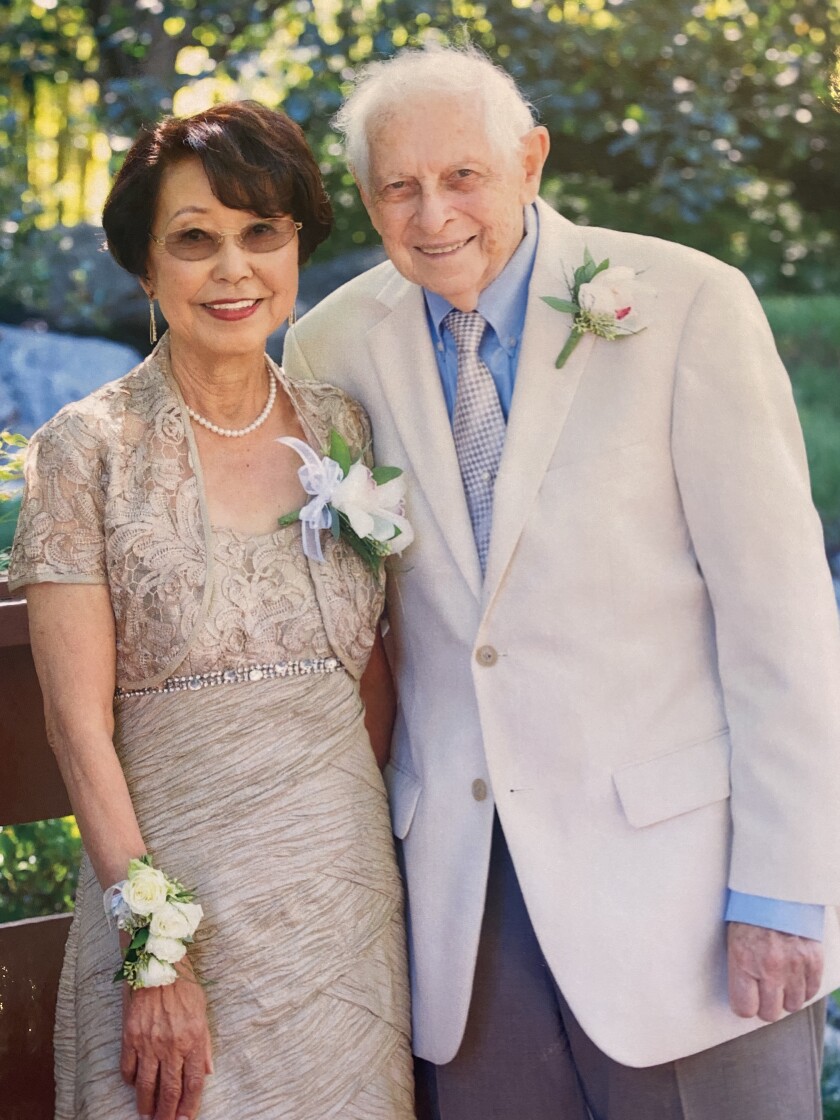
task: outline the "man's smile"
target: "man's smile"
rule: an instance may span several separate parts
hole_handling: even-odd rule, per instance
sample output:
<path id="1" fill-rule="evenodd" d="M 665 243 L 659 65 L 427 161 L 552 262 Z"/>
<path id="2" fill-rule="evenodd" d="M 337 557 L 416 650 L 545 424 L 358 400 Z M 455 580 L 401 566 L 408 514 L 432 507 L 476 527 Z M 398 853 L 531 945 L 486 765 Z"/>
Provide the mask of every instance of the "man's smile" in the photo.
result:
<path id="1" fill-rule="evenodd" d="M 438 246 L 428 245 L 419 245 L 415 247 L 418 251 L 427 256 L 436 256 L 438 257 L 453 254 L 474 240 L 475 235 L 460 241 Z"/>

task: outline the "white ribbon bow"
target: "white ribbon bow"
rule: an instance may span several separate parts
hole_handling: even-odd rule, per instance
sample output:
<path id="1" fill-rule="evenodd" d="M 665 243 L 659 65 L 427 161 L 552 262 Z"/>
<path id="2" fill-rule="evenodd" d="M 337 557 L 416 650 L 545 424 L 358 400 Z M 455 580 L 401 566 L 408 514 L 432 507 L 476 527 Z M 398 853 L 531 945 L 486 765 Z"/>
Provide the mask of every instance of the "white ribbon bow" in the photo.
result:
<path id="1" fill-rule="evenodd" d="M 311 501 L 301 508 L 299 518 L 302 524 L 302 545 L 305 556 L 324 563 L 320 537 L 321 530 L 332 528 L 332 512 L 328 507 L 339 484 L 344 478 L 344 472 L 336 461 L 328 457 L 321 457 L 306 443 L 294 437 L 282 437 L 276 441 L 288 446 L 298 453 L 304 464 L 298 471 L 299 480 L 307 493 L 313 496 Z"/>

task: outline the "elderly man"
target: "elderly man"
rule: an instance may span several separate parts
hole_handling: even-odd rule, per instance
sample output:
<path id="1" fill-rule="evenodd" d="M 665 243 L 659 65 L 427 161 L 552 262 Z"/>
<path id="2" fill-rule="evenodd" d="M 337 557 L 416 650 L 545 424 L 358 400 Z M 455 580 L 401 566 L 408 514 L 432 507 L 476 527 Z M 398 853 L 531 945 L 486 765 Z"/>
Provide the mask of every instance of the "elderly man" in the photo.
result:
<path id="1" fill-rule="evenodd" d="M 840 976 L 835 902 L 840 901 L 840 639 L 837 616 L 790 388 L 756 297 L 740 273 L 702 254 L 652 238 L 572 225 L 537 198 L 549 138 L 509 78 L 475 51 L 404 52 L 363 72 L 338 119 L 365 205 L 391 259 L 332 294 L 288 334 L 287 371 L 337 382 L 362 401 L 372 417 L 378 458 L 406 468 L 416 542 L 389 571 L 391 654 L 401 705 L 386 782 L 406 865 L 420 1114 L 450 1120 L 809 1120 L 818 1116 L 823 994 Z"/>

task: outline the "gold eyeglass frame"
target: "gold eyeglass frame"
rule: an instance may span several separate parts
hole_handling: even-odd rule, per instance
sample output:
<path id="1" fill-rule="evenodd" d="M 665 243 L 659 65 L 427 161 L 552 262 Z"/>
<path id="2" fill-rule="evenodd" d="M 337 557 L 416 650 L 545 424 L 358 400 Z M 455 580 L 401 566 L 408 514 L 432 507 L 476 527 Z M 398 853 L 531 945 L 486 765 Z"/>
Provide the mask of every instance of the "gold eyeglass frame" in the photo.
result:
<path id="1" fill-rule="evenodd" d="M 150 239 L 176 259 L 198 261 L 211 259 L 221 250 L 223 242 L 227 237 L 233 237 L 237 245 L 242 251 L 252 253 L 242 242 L 241 238 L 244 230 L 250 229 L 261 221 L 290 221 L 295 231 L 287 241 L 273 249 L 255 252 L 260 256 L 264 252 L 275 252 L 286 247 L 303 227 L 303 223 L 292 219 L 282 219 L 256 219 L 252 222 L 244 226 L 239 231 L 226 230 L 210 231 L 205 229 L 201 231 L 209 236 L 216 246 L 215 251 L 206 257 L 190 258 L 178 257 L 167 245 L 167 234 L 159 237 L 150 233 Z"/>

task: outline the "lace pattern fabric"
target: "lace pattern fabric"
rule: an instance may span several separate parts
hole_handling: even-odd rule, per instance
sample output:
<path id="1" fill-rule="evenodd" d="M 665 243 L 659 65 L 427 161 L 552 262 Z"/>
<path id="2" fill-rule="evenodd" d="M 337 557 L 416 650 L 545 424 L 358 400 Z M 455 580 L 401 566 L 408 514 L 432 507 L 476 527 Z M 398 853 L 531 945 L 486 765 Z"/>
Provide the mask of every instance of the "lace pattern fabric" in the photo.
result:
<path id="1" fill-rule="evenodd" d="M 26 467 L 26 489 L 10 566 L 10 587 L 41 581 L 109 584 L 117 632 L 117 684 L 128 690 L 158 684 L 184 663 L 207 618 L 214 583 L 212 534 L 204 498 L 200 462 L 183 401 L 170 369 L 167 335 L 148 359 L 123 378 L 64 408 L 34 436 Z M 307 561 L 331 648 L 356 678 L 363 672 L 383 603 L 383 588 L 357 555 L 342 542 L 328 541 L 323 565 Z M 331 427 L 340 431 L 351 447 L 370 453 L 370 429 L 364 410 L 341 391 L 321 383 L 291 382 L 270 362 L 293 402 L 308 438 L 316 449 L 327 445 Z"/>
<path id="2" fill-rule="evenodd" d="M 218 668 L 238 668 L 276 660 L 279 649 L 287 659 L 326 658 L 333 652 L 313 591 L 307 560 L 302 551 L 299 528 L 295 526 L 264 535 L 250 535 L 223 528 L 213 529 L 214 583 L 209 609 L 194 637 L 187 656 L 177 672 L 184 674 L 206 673 Z"/>

